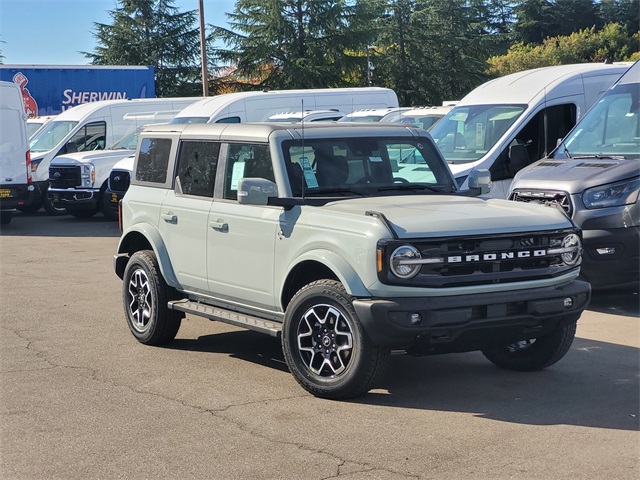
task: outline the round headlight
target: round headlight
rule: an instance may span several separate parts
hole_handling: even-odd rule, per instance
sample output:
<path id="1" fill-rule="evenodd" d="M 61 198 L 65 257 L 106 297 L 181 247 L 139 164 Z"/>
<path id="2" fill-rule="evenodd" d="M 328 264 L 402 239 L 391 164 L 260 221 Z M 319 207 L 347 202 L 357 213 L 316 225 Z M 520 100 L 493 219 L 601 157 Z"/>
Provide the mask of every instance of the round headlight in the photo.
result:
<path id="1" fill-rule="evenodd" d="M 581 258 L 582 247 L 580 237 L 575 234 L 569 234 L 563 238 L 562 243 L 562 248 L 567 250 L 561 256 L 565 264 L 570 265 L 574 265 L 578 264 Z"/>
<path id="2" fill-rule="evenodd" d="M 405 279 L 412 278 L 420 271 L 421 265 L 415 262 L 421 259 L 420 251 L 414 247 L 409 245 L 405 245 L 395 249 L 391 255 L 390 260 L 390 266 L 391 270 L 397 277 Z"/>

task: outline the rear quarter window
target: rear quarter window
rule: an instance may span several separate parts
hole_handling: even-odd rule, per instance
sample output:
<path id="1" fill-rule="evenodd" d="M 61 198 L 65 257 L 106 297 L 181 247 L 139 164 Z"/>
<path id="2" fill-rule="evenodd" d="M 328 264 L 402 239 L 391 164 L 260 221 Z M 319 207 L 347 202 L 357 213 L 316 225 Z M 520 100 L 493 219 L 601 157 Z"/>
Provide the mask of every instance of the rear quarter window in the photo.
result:
<path id="1" fill-rule="evenodd" d="M 167 174 L 172 143 L 171 139 L 157 138 L 143 138 L 140 144 L 135 173 L 135 177 L 136 181 L 163 184 L 167 181 Z"/>

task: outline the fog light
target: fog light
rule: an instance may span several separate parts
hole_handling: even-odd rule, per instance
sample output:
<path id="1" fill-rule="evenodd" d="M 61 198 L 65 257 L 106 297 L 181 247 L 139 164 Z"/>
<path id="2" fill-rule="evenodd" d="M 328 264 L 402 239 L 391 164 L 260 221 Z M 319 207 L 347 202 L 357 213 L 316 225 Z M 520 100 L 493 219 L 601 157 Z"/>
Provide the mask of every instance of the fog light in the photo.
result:
<path id="1" fill-rule="evenodd" d="M 571 308 L 573 305 L 573 301 L 571 297 L 568 297 L 564 299 L 563 303 L 565 308 Z"/>
<path id="2" fill-rule="evenodd" d="M 615 247 L 606 247 L 602 248 L 596 248 L 596 252 L 600 255 L 610 255 L 615 254 L 616 250 Z"/>
<path id="3" fill-rule="evenodd" d="M 417 325 L 421 323 L 422 319 L 421 315 L 418 313 L 412 313 L 410 316 L 410 320 L 412 325 Z"/>

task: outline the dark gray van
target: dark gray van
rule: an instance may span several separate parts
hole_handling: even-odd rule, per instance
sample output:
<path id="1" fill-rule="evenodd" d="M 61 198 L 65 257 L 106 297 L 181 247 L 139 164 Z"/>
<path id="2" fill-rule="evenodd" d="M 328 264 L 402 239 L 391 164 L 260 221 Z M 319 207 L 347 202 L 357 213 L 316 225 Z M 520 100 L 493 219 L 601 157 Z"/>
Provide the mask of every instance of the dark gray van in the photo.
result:
<path id="1" fill-rule="evenodd" d="M 511 186 L 510 200 L 559 205 L 583 230 L 584 252 L 581 273 L 595 288 L 638 288 L 640 264 L 640 205 L 638 201 L 640 189 L 640 63 L 636 62 L 599 100 L 550 155 L 522 170 L 516 175 Z"/>

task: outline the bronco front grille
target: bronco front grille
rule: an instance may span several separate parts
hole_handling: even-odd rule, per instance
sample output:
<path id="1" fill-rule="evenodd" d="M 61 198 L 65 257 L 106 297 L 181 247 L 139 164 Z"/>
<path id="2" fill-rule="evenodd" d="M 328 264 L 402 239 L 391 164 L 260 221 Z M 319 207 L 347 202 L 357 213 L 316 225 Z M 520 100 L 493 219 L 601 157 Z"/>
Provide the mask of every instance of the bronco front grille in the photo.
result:
<path id="1" fill-rule="evenodd" d="M 548 278 L 561 274 L 572 268 L 563 262 L 559 251 L 564 237 L 570 233 L 579 233 L 576 229 L 553 231 L 509 234 L 498 236 L 474 236 L 454 238 L 428 239 L 412 240 L 408 242 L 398 239 L 380 241 L 378 246 L 383 252 L 383 257 L 387 262 L 379 273 L 379 278 L 382 283 L 427 287 L 467 286 L 491 283 L 505 283 Z M 400 279 L 391 272 L 388 263 L 392 253 L 398 247 L 409 243 L 420 251 L 420 271 L 415 277 L 408 279 Z"/>
<path id="2" fill-rule="evenodd" d="M 130 181 L 130 173 L 127 171 L 115 170 L 110 173 L 109 179 L 109 189 L 114 192 L 125 192 L 128 190 Z"/>
<path id="3" fill-rule="evenodd" d="M 81 185 L 81 172 L 79 166 L 50 166 L 49 171 L 49 180 L 51 188 L 58 188 L 62 189 L 73 188 Z"/>
<path id="4" fill-rule="evenodd" d="M 569 195 L 567 193 L 559 191 L 531 190 L 516 190 L 510 194 L 509 200 L 527 203 L 533 203 L 556 206 L 562 208 L 569 217 L 573 215 L 573 210 Z"/>

